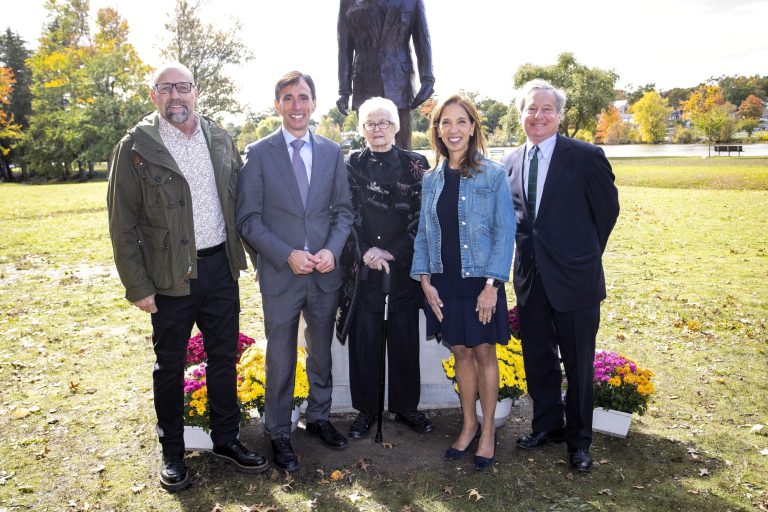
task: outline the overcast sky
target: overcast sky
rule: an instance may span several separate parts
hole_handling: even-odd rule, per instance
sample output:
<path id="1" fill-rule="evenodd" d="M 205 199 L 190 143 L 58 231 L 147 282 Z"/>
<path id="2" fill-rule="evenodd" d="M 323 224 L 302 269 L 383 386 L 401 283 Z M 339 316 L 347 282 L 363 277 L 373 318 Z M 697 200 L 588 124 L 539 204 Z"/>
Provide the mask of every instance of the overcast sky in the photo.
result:
<path id="1" fill-rule="evenodd" d="M 620 77 L 617 85 L 626 89 L 654 82 L 660 90 L 697 85 L 711 77 L 726 75 L 768 75 L 768 0 L 648 0 L 641 2 L 606 0 L 557 0 L 530 2 L 531 7 L 518 0 L 424 0 L 431 34 L 437 95 L 445 97 L 463 88 L 506 102 L 512 99 L 512 76 L 519 66 L 528 62 L 540 65 L 554 64 L 559 53 L 572 51 L 580 64 L 614 70 Z M 336 25 L 339 3 L 335 0 L 208 0 L 202 11 L 204 18 L 219 28 L 230 27 L 233 17 L 243 22 L 242 37 L 257 57 L 245 65 L 228 69 L 240 86 L 239 99 L 257 112 L 272 106 L 274 81 L 285 72 L 294 68 L 311 74 L 316 82 L 318 98 L 317 118 L 332 107 L 338 95 Z M 100 7 L 113 6 L 129 23 L 130 38 L 144 62 L 158 66 L 161 46 L 169 40 L 164 26 L 174 8 L 175 0 L 90 0 L 92 19 Z M 35 47 L 45 21 L 44 0 L 0 0 L 0 28 L 10 27 Z"/>

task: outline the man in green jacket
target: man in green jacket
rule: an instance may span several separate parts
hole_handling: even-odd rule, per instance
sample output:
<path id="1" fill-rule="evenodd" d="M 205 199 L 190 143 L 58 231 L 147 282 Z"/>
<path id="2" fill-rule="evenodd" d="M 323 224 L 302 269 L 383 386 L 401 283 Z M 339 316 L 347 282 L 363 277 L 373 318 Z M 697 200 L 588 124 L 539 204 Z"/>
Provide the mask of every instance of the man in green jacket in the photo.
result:
<path id="1" fill-rule="evenodd" d="M 157 109 L 131 128 L 115 148 L 111 160 L 107 202 L 110 232 L 116 266 L 130 302 L 151 315 L 153 330 L 152 340 L 156 358 L 153 374 L 154 401 L 157 418 L 157 430 L 163 453 L 160 483 L 168 491 L 178 491 L 190 484 L 184 459 L 184 370 L 187 343 L 194 323 L 201 330 L 208 359 L 206 373 L 213 454 L 235 465 L 236 470 L 250 473 L 261 472 L 268 467 L 267 459 L 245 447 L 239 440 L 240 413 L 236 393 L 236 363 L 239 329 L 239 271 L 246 268 L 245 254 L 237 232 L 234 219 L 237 179 L 242 162 L 233 140 L 224 129 L 194 112 L 198 93 L 191 72 L 184 65 L 173 63 L 159 68 L 154 77 L 151 98 Z"/>

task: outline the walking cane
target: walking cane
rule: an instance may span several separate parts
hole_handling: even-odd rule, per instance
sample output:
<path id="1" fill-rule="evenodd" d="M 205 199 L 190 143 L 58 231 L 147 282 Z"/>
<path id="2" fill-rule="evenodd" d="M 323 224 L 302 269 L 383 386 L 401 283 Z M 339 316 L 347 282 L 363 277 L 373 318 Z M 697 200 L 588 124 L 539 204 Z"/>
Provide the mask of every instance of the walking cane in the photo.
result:
<path id="1" fill-rule="evenodd" d="M 387 333 L 388 323 L 388 306 L 391 282 L 391 275 L 387 270 L 383 270 L 383 290 L 385 297 L 385 302 L 384 317 L 382 338 L 380 354 L 379 381 L 379 396 L 377 422 L 377 432 L 375 438 L 375 443 L 380 443 L 383 441 L 382 428 L 382 420 L 384 405 L 385 386 L 386 356 Z"/>

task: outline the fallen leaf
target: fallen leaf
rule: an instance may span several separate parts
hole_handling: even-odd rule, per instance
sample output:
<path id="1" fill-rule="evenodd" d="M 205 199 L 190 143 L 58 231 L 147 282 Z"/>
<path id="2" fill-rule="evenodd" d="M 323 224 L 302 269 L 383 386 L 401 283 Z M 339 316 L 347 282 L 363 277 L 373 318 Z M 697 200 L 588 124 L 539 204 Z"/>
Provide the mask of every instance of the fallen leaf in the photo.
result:
<path id="1" fill-rule="evenodd" d="M 468 499 L 474 498 L 476 502 L 480 500 L 480 499 L 484 499 L 484 495 L 483 497 L 476 489 L 470 489 L 469 493 L 468 494 Z"/>
<path id="2" fill-rule="evenodd" d="M 607 459 L 601 459 L 599 462 L 600 465 L 604 464 L 608 464 L 611 462 Z"/>
<path id="3" fill-rule="evenodd" d="M 633 488 L 638 489 L 645 489 L 645 486 L 641 485 L 634 485 Z"/>
<path id="4" fill-rule="evenodd" d="M 95 474 L 98 473 L 105 471 L 106 467 L 102 464 L 99 465 L 91 469 L 91 473 Z"/>
<path id="5" fill-rule="evenodd" d="M 370 462 L 364 458 L 360 458 L 356 463 L 356 467 L 363 470 L 363 471 L 367 472 L 367 469 L 370 464 Z"/>
<path id="6" fill-rule="evenodd" d="M 574 477 L 573 473 L 569 472 L 570 473 L 567 473 L 565 477 L 566 477 L 567 480 L 571 481 L 575 478 Z"/>
<path id="7" fill-rule="evenodd" d="M 454 487 L 452 486 L 445 486 L 443 490 L 443 491 L 446 495 L 451 496 L 453 495 L 453 491 Z"/>
<path id="8" fill-rule="evenodd" d="M 394 444 L 389 442 L 382 442 L 381 445 L 383 448 L 388 449 L 392 449 L 394 446 Z"/>
<path id="9" fill-rule="evenodd" d="M 79 383 L 71 380 L 69 384 L 70 392 L 74 393 L 77 392 L 79 385 Z"/>
<path id="10" fill-rule="evenodd" d="M 3 473 L 0 477 L 0 485 L 5 485 L 7 481 L 11 479 L 16 473 L 14 472 L 7 474 L 4 471 Z"/>
<path id="11" fill-rule="evenodd" d="M 353 504 L 355 504 L 359 501 L 365 499 L 365 496 L 360 494 L 356 491 L 355 492 L 349 495 L 348 496 L 348 497 Z"/>
<path id="12" fill-rule="evenodd" d="M 566 464 L 566 461 L 563 459 L 558 459 L 560 460 L 556 460 L 553 464 Z"/>
<path id="13" fill-rule="evenodd" d="M 325 473 L 323 469 L 316 469 L 316 472 L 318 472 L 321 479 L 325 477 Z"/>
<path id="14" fill-rule="evenodd" d="M 708 469 L 706 468 L 700 468 L 699 471 L 699 476 L 707 476 L 710 474 Z"/>
<path id="15" fill-rule="evenodd" d="M 764 456 L 768 456 L 768 448 L 761 450 L 759 453 Z"/>
<path id="16" fill-rule="evenodd" d="M 131 486 L 131 491 L 135 494 L 137 494 L 142 491 L 145 487 L 145 484 L 138 484 L 132 487 Z"/>
<path id="17" fill-rule="evenodd" d="M 343 476 L 342 472 L 339 470 L 334 470 L 331 474 L 330 476 L 331 480 L 338 480 L 342 478 Z"/>
<path id="18" fill-rule="evenodd" d="M 751 433 L 758 434 L 768 434 L 768 431 L 764 432 L 763 433 L 764 427 L 764 425 L 760 424 L 754 424 L 750 430 Z"/>
<path id="19" fill-rule="evenodd" d="M 223 512 L 223 510 L 222 506 L 218 503 L 216 503 L 211 512 Z"/>
<path id="20" fill-rule="evenodd" d="M 606 488 L 599 491 L 598 494 L 602 495 L 606 495 L 610 496 L 612 495 L 612 491 L 610 489 Z"/>
<path id="21" fill-rule="evenodd" d="M 29 412 L 31 413 L 35 413 L 40 411 L 41 410 L 39 406 L 33 406 L 29 408 Z"/>
<path id="22" fill-rule="evenodd" d="M 18 489 L 18 491 L 22 493 L 29 494 L 33 493 L 34 491 L 33 487 L 29 486 L 20 486 L 16 489 Z"/>
<path id="23" fill-rule="evenodd" d="M 693 489 L 689 489 L 687 492 L 691 494 L 697 495 L 699 494 L 699 490 Z"/>
<path id="24" fill-rule="evenodd" d="M 30 411 L 24 408 L 18 408 L 13 411 L 11 415 L 13 419 L 21 419 L 26 417 L 30 415 Z"/>

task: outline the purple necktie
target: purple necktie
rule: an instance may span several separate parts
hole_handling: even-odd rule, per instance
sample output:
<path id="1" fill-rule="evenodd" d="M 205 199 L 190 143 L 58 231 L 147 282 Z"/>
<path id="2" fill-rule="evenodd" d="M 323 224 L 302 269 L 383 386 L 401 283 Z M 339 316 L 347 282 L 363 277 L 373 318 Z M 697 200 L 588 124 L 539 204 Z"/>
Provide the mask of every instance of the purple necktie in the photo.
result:
<path id="1" fill-rule="evenodd" d="M 303 206 L 306 206 L 309 186 L 305 164 L 300 154 L 301 149 L 305 142 L 299 139 L 297 139 L 291 142 L 293 153 L 291 161 L 294 174 L 296 178 Z"/>

